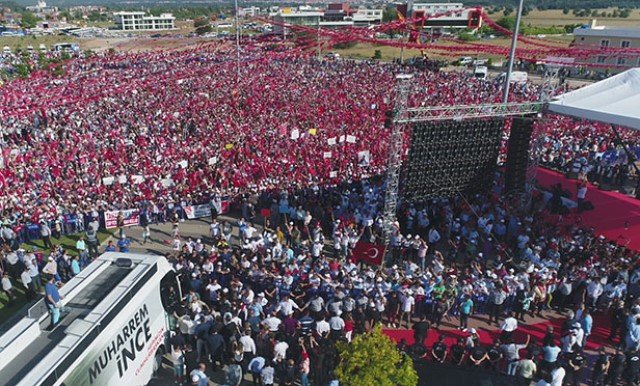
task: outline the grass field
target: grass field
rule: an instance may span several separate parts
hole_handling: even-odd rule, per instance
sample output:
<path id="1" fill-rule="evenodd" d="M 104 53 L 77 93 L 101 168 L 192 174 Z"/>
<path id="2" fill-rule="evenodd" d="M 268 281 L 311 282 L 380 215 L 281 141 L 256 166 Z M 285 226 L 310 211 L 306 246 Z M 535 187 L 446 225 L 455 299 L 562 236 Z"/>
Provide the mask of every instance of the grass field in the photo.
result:
<path id="1" fill-rule="evenodd" d="M 25 292 L 20 282 L 12 279 L 16 296 L 12 304 L 10 303 L 8 297 L 4 292 L 0 292 L 0 324 L 8 319 L 27 303 Z M 52 238 L 52 243 L 55 245 L 60 245 L 64 247 L 70 255 L 78 255 L 75 246 L 80 234 L 70 235 L 61 237 L 59 240 Z M 39 239 L 31 242 L 22 244 L 21 247 L 27 250 L 30 250 L 36 247 L 40 250 L 44 250 L 44 243 Z M 114 234 L 111 231 L 101 230 L 98 233 L 98 237 L 100 244 Z"/>
<path id="2" fill-rule="evenodd" d="M 0 324 L 12 317 L 17 311 L 27 303 L 27 299 L 25 293 L 21 284 L 12 283 L 14 284 L 14 292 L 16 296 L 12 304 L 10 303 L 8 297 L 3 290 L 0 294 Z"/>
<path id="3" fill-rule="evenodd" d="M 57 246 L 61 246 L 66 249 L 68 254 L 74 256 L 78 254 L 75 248 L 76 243 L 82 234 L 75 234 L 73 235 L 67 235 L 63 236 L 59 239 L 51 238 L 52 243 Z M 25 243 L 20 246 L 24 249 L 27 250 L 33 249 L 33 247 L 37 247 L 40 251 L 45 250 L 45 246 L 41 239 L 37 239 L 27 243 Z M 114 234 L 110 231 L 101 229 L 98 232 L 99 245 Z"/>
<path id="4" fill-rule="evenodd" d="M 366 43 L 360 43 L 352 47 L 344 49 L 331 49 L 332 52 L 339 53 L 343 58 L 362 59 L 368 59 L 372 58 L 376 50 L 381 50 L 382 61 L 389 61 L 400 58 L 402 49 L 394 47 L 382 46 Z M 567 47 L 574 38 L 569 35 L 563 35 L 559 36 L 550 36 L 544 40 L 560 47 Z M 497 38 L 488 40 L 479 40 L 475 42 L 502 47 L 509 47 L 512 41 L 507 38 Z M 469 53 L 468 55 L 487 59 L 491 58 L 496 63 L 504 59 L 503 57 L 494 55 L 485 55 L 479 47 L 478 52 L 473 54 Z M 440 59 L 453 61 L 458 58 L 453 54 L 448 56 L 430 53 L 427 48 L 425 52 L 431 59 Z M 404 49 L 404 56 L 405 59 L 422 55 L 419 49 Z M 444 41 L 439 44 L 456 46 L 456 43 Z M 528 47 L 520 42 L 519 47 Z"/>
<path id="5" fill-rule="evenodd" d="M 596 19 L 598 25 L 629 27 L 638 27 L 640 24 L 640 10 L 634 9 L 628 18 L 586 17 L 575 17 L 571 11 L 567 14 L 563 14 L 562 10 L 533 10 L 527 15 L 522 17 L 525 25 L 530 24 L 533 26 L 561 26 L 580 23 L 588 24 L 591 19 Z M 502 16 L 501 12 L 490 17 L 496 21 Z M 608 13 L 614 9 L 610 9 L 600 9 L 598 12 L 606 11 Z"/>

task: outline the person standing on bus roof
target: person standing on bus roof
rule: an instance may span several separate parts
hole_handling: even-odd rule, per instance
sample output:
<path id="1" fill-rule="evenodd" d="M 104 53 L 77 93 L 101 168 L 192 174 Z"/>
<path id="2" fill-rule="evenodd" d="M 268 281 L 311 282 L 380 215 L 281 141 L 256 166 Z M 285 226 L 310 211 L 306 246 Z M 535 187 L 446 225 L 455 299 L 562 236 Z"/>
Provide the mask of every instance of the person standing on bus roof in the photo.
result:
<path id="1" fill-rule="evenodd" d="M 129 239 L 125 238 L 127 237 L 123 235 L 120 239 L 117 244 L 118 246 L 119 252 L 124 253 L 130 252 L 129 251 L 129 247 L 130 243 Z"/>
<path id="2" fill-rule="evenodd" d="M 46 303 L 50 311 L 51 315 L 51 321 L 52 327 L 56 326 L 60 319 L 60 310 L 62 306 L 60 302 L 64 297 L 58 293 L 58 288 L 55 283 L 55 279 L 53 275 L 50 275 L 47 283 L 45 286 L 45 297 Z"/>

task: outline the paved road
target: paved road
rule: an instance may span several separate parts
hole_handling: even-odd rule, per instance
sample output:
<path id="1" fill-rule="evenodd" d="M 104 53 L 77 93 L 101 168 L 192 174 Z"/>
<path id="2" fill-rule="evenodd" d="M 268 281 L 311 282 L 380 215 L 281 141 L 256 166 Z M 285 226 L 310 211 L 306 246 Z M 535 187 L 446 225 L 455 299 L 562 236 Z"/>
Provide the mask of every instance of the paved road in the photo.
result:
<path id="1" fill-rule="evenodd" d="M 142 245 L 142 234 L 143 228 L 139 226 L 125 228 L 125 234 L 131 241 L 130 252 L 166 254 L 174 252 L 171 246 L 173 240 L 172 233 L 172 224 L 168 222 L 163 224 L 150 225 L 151 237 L 151 242 Z M 210 246 L 213 241 L 209 236 L 209 219 L 197 219 L 195 220 L 188 220 L 179 223 L 179 235 L 183 241 L 191 238 L 194 240 L 201 239 L 205 244 Z M 233 224 L 235 224 L 236 219 L 224 216 L 218 216 L 218 222 L 229 221 Z M 233 232 L 234 239 L 237 240 L 238 234 L 238 228 L 234 225 Z M 255 227 L 261 229 L 260 225 Z"/>

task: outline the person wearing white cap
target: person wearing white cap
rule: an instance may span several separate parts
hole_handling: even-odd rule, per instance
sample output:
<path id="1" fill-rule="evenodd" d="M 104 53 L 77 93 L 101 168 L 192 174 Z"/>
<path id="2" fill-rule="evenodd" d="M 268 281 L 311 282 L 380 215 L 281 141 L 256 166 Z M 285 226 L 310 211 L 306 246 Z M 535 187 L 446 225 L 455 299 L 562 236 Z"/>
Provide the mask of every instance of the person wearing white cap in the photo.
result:
<path id="1" fill-rule="evenodd" d="M 475 328 L 470 328 L 468 331 L 470 335 L 466 338 L 465 343 L 465 347 L 469 350 L 473 349 L 474 347 L 478 345 L 479 341 L 479 337 Z"/>
<path id="2" fill-rule="evenodd" d="M 195 369 L 190 372 L 190 375 L 192 382 L 193 385 L 204 386 L 208 386 L 209 384 L 209 379 L 205 372 L 207 366 L 203 363 L 199 363 L 199 367 Z"/>
<path id="3" fill-rule="evenodd" d="M 49 256 L 47 262 L 42 270 L 43 273 L 46 274 L 50 275 L 55 276 L 57 282 L 58 281 L 59 283 L 60 279 L 57 269 L 57 264 L 54 259 L 53 256 Z"/>

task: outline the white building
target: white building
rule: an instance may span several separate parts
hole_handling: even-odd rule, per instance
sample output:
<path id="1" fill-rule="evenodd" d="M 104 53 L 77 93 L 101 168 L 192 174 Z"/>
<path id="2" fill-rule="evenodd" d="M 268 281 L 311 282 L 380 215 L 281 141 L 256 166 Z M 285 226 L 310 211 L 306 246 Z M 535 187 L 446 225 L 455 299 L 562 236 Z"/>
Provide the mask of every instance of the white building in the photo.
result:
<path id="1" fill-rule="evenodd" d="M 115 28 L 119 30 L 133 31 L 156 30 L 170 30 L 175 29 L 175 17 L 169 13 L 165 13 L 158 16 L 148 15 L 144 12 L 127 12 L 123 11 L 114 13 Z"/>
<path id="2" fill-rule="evenodd" d="M 632 52 L 624 53 L 623 49 L 636 49 L 640 48 L 640 28 L 599 26 L 594 20 L 588 28 L 579 27 L 574 30 L 574 40 L 572 44 L 574 47 L 589 50 L 593 53 L 587 58 L 587 62 L 595 64 L 602 68 L 607 68 L 607 66 L 611 66 L 610 70 L 615 72 L 624 70 L 629 67 L 640 66 L 640 55 L 636 52 Z M 619 49 L 619 52 L 608 52 L 607 49 Z"/>
<path id="3" fill-rule="evenodd" d="M 241 17 L 255 17 L 260 15 L 261 11 L 260 7 L 254 6 L 250 6 L 252 7 L 240 8 L 238 10 L 238 16 Z"/>
<path id="4" fill-rule="evenodd" d="M 58 8 L 54 6 L 48 6 L 46 2 L 42 0 L 39 0 L 35 6 L 27 6 L 25 10 L 32 12 L 38 17 L 44 18 L 47 16 L 55 14 L 58 12 Z"/>
<path id="5" fill-rule="evenodd" d="M 410 6 L 410 13 L 412 17 L 421 16 L 425 16 L 446 15 L 426 20 L 424 27 L 430 29 L 450 30 L 463 29 L 477 29 L 483 24 L 479 13 L 464 7 L 464 3 L 415 3 Z"/>
<path id="6" fill-rule="evenodd" d="M 285 28 L 282 24 L 306 26 L 318 26 L 324 16 L 324 12 L 306 7 L 300 7 L 300 9 L 296 10 L 289 8 L 285 8 L 279 9 L 277 13 L 270 14 L 274 21 L 274 26 L 273 33 L 280 35 L 285 35 L 290 33 L 290 28 Z"/>
<path id="7" fill-rule="evenodd" d="M 359 8 L 352 14 L 351 19 L 356 25 L 361 24 L 376 24 L 382 22 L 383 13 L 383 9 L 369 9 Z"/>

